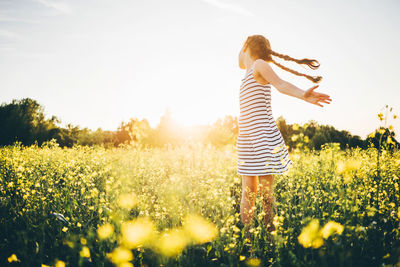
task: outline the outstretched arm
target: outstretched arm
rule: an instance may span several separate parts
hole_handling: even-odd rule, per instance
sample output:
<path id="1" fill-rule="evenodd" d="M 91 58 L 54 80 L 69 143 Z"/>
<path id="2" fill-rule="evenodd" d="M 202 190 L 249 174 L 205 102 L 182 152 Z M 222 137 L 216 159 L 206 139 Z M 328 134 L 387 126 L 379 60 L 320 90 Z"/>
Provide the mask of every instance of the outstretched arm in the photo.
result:
<path id="1" fill-rule="evenodd" d="M 321 93 L 314 92 L 313 90 L 319 86 L 319 85 L 314 86 L 305 91 L 299 88 L 291 83 L 281 79 L 273 70 L 267 62 L 263 60 L 256 60 L 255 67 L 259 73 L 263 76 L 264 79 L 268 81 L 280 92 L 303 100 L 316 105 L 323 107 L 319 102 L 323 102 L 329 104 L 331 100 L 329 95 Z"/>

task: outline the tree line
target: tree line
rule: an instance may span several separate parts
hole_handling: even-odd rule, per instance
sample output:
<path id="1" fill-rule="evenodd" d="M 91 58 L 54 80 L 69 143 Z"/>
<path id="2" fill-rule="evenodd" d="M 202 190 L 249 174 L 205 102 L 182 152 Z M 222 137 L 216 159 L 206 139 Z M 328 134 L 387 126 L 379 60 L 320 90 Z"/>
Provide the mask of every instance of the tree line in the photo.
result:
<path id="1" fill-rule="evenodd" d="M 239 130 L 237 117 L 227 116 L 210 125 L 201 125 L 190 127 L 181 126 L 173 119 L 168 109 L 160 119 L 159 123 L 154 130 L 145 119 L 130 118 L 128 122 L 121 122 L 115 131 L 103 130 L 99 127 L 96 131 L 76 125 L 68 124 L 64 127 L 60 127 L 61 120 L 55 116 L 48 119 L 45 117 L 44 108 L 35 99 L 27 98 L 18 100 L 14 99 L 11 103 L 3 103 L 0 107 L 0 146 L 13 145 L 16 141 L 28 146 L 36 143 L 40 146 L 45 142 L 53 139 L 62 147 L 71 147 L 75 145 L 86 145 L 90 146 L 99 145 L 107 147 L 117 147 L 123 145 L 129 145 L 147 147 L 175 146 L 186 142 L 190 143 L 199 142 L 219 147 L 231 144 L 235 144 Z M 380 128 L 372 131 L 365 140 L 344 130 L 340 131 L 329 125 L 321 125 L 312 119 L 303 125 L 296 124 L 287 124 L 285 119 L 281 116 L 275 120 L 289 150 L 297 148 L 319 150 L 323 144 L 335 142 L 340 144 L 341 149 L 358 147 L 362 149 L 366 149 L 373 144 L 375 147 L 386 146 L 391 150 L 400 148 L 400 144 L 395 138 L 395 134 L 392 126 Z M 381 113 L 378 119 L 383 120 Z"/>

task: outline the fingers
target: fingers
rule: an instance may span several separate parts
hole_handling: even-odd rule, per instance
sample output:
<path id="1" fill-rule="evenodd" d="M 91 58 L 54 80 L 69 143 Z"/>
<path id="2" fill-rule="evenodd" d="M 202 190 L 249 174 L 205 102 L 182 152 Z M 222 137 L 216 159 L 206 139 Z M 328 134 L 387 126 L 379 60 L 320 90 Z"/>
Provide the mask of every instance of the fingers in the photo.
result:
<path id="1" fill-rule="evenodd" d="M 317 105 L 321 107 L 324 107 L 322 105 L 317 102 L 318 103 L 314 103 Z"/>
<path id="2" fill-rule="evenodd" d="M 332 100 L 328 95 L 327 97 L 322 95 L 323 96 L 319 95 L 319 99 L 323 100 L 327 100 L 332 101 Z"/>
<path id="3" fill-rule="evenodd" d="M 318 100 L 324 103 L 330 104 L 331 103 L 325 100 Z"/>

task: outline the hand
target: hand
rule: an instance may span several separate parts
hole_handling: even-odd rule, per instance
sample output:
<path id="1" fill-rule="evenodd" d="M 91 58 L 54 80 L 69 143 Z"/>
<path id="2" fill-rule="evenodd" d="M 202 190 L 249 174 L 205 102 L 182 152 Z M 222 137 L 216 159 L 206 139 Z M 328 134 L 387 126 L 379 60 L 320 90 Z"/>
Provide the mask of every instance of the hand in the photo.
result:
<path id="1" fill-rule="evenodd" d="M 330 99 L 329 95 L 321 93 L 316 92 L 312 91 L 317 88 L 320 85 L 317 85 L 310 88 L 304 92 L 303 97 L 304 100 L 310 103 L 323 107 L 319 102 L 323 102 L 329 104 L 332 99 Z"/>

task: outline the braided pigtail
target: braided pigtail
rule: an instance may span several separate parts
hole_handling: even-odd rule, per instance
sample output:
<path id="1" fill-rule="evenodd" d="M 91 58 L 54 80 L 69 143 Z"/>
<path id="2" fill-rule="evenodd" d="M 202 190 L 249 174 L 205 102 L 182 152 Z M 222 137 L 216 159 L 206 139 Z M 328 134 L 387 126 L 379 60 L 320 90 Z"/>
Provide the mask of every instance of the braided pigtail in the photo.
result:
<path id="1" fill-rule="evenodd" d="M 317 60 L 309 59 L 305 58 L 301 59 L 296 59 L 286 55 L 278 53 L 272 50 L 270 43 L 267 38 L 262 35 L 253 35 L 248 37 L 245 43 L 250 48 L 250 52 L 253 59 L 257 59 L 259 58 L 263 59 L 268 62 L 272 62 L 279 67 L 283 69 L 296 75 L 305 77 L 314 83 L 318 83 L 322 80 L 322 76 L 312 76 L 298 72 L 282 65 L 274 60 L 272 56 L 276 56 L 288 61 L 293 61 L 299 64 L 305 64 L 310 68 L 314 70 L 319 68 L 320 64 Z"/>
<path id="2" fill-rule="evenodd" d="M 302 59 L 297 59 L 290 57 L 290 56 L 278 53 L 272 50 L 269 50 L 269 52 L 273 55 L 281 58 L 288 61 L 288 60 L 293 61 L 299 64 L 305 64 L 314 70 L 318 68 L 319 68 L 320 65 L 318 61 L 317 60 L 307 59 L 306 58 Z"/>
<path id="3" fill-rule="evenodd" d="M 315 83 L 319 83 L 322 79 L 322 77 L 320 76 L 312 76 L 298 72 L 289 68 L 284 66 L 281 64 L 277 62 L 271 57 L 271 61 L 276 65 L 285 70 L 299 76 L 303 76 L 310 80 L 311 81 Z"/>

